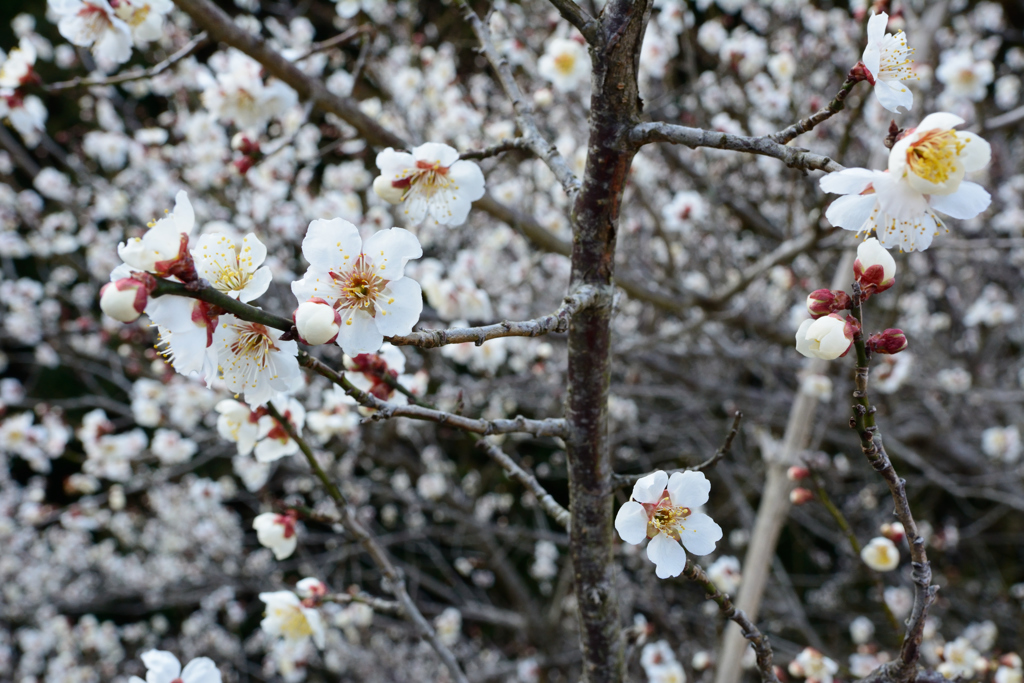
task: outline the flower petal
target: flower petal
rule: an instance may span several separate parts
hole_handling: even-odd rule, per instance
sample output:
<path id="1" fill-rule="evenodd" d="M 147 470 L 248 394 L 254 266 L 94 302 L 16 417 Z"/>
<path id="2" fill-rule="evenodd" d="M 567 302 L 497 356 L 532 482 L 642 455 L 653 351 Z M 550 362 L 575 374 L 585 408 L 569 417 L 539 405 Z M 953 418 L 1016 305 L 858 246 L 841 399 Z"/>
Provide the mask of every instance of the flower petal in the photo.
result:
<path id="1" fill-rule="evenodd" d="M 802 355 L 809 358 L 814 358 L 818 357 L 811 351 L 811 341 L 807 336 L 807 331 L 815 320 L 809 319 L 805 319 L 801 324 L 796 333 L 796 350 Z"/>
<path id="2" fill-rule="evenodd" d="M 946 112 L 937 112 L 928 115 L 916 127 L 915 132 L 922 132 L 934 129 L 945 130 L 949 130 L 955 128 L 956 126 L 964 123 L 964 119 L 954 114 Z"/>
<path id="3" fill-rule="evenodd" d="M 385 230 L 380 230 L 367 239 L 363 247 L 363 252 L 378 270 L 378 274 L 383 278 L 389 280 L 397 280 L 403 277 L 405 264 L 410 260 L 420 258 L 423 253 L 420 243 L 414 234 L 402 228 L 395 227 Z"/>
<path id="4" fill-rule="evenodd" d="M 640 478 L 634 485 L 632 495 L 632 499 L 641 503 L 656 503 L 661 497 L 666 487 L 668 480 L 668 475 L 663 471 L 659 470 Z"/>
<path id="5" fill-rule="evenodd" d="M 349 309 L 341 311 L 341 325 L 336 342 L 346 354 L 353 357 L 362 353 L 375 353 L 380 347 L 383 342 L 383 336 L 378 329 L 374 319 L 365 311 L 361 309 Z"/>
<path id="6" fill-rule="evenodd" d="M 673 506 L 680 507 L 697 508 L 707 503 L 711 484 L 702 472 L 690 471 L 673 473 L 669 479 L 667 487 Z"/>
<path id="7" fill-rule="evenodd" d="M 240 302 L 249 302 L 261 296 L 266 292 L 273 277 L 272 273 L 269 267 L 261 267 L 255 271 L 244 288 L 238 291 L 238 297 Z"/>
<path id="8" fill-rule="evenodd" d="M 971 172 L 979 170 L 987 166 L 991 159 L 991 146 L 987 141 L 972 133 L 968 132 L 957 132 L 957 139 L 966 143 L 958 157 L 967 172 Z"/>
<path id="9" fill-rule="evenodd" d="M 681 541 L 686 550 L 695 555 L 701 556 L 709 554 L 714 551 L 717 542 L 723 538 L 722 528 L 708 516 L 702 513 L 694 513 L 684 521 L 683 529 L 679 533 Z"/>
<path id="10" fill-rule="evenodd" d="M 909 112 L 912 107 L 913 101 L 913 93 L 906 85 L 897 80 L 886 80 L 878 79 L 875 84 L 874 92 L 878 100 L 882 107 L 891 112 L 900 113 L 900 107 L 904 108 L 905 112 Z"/>
<path id="11" fill-rule="evenodd" d="M 860 194 L 872 183 L 875 177 L 875 171 L 862 168 L 848 168 L 841 171 L 827 174 L 819 180 L 819 186 L 823 192 L 838 194 Z"/>
<path id="12" fill-rule="evenodd" d="M 241 269 L 246 272 L 252 273 L 263 264 L 267 254 L 267 248 L 258 238 L 254 233 L 249 233 L 244 238 L 238 258 L 238 262 Z"/>
<path id="13" fill-rule="evenodd" d="M 648 516 L 646 511 L 640 503 L 633 501 L 627 501 L 619 510 L 616 516 L 614 524 L 616 530 L 623 541 L 635 545 L 640 543 L 647 538 Z"/>
<path id="14" fill-rule="evenodd" d="M 888 20 L 888 14 L 884 12 L 876 14 L 873 11 L 867 23 L 867 40 L 869 45 L 874 44 L 879 44 L 883 41 Z"/>
<path id="15" fill-rule="evenodd" d="M 404 278 L 387 283 L 387 287 L 382 291 L 377 301 L 377 313 L 374 319 L 378 330 L 383 336 L 404 335 L 410 333 L 414 325 L 418 322 L 423 306 L 422 291 L 418 282 L 409 278 Z"/>
<path id="16" fill-rule="evenodd" d="M 188 663 L 181 673 L 181 678 L 184 683 L 221 683 L 222 679 L 221 674 L 212 659 L 205 657 L 199 657 Z"/>
<path id="17" fill-rule="evenodd" d="M 169 682 L 178 677 L 181 672 L 180 662 L 173 654 L 167 651 L 155 650 L 149 650 L 140 656 L 147 669 L 147 675 L 146 679 L 148 683 L 158 683 Z"/>
<path id="18" fill-rule="evenodd" d="M 963 219 L 973 218 L 988 208 L 991 201 L 991 196 L 984 188 L 977 184 L 969 181 L 963 181 L 956 192 L 942 196 L 932 196 L 930 202 L 932 208 L 954 218 Z"/>
<path id="19" fill-rule="evenodd" d="M 832 225 L 853 231 L 861 232 L 878 205 L 878 197 L 874 194 L 866 195 L 848 195 L 840 197 L 830 204 L 826 212 L 826 218 Z"/>
<path id="20" fill-rule="evenodd" d="M 357 258 L 361 252 L 362 241 L 357 228 L 349 221 L 339 218 L 328 220 L 318 219 L 311 222 L 302 244 L 302 254 L 312 266 L 328 270 L 339 267 L 346 263 L 346 256 L 349 262 Z"/>
<path id="21" fill-rule="evenodd" d="M 427 142 L 413 149 L 412 154 L 415 160 L 420 161 L 436 162 L 445 167 L 450 167 L 459 160 L 459 154 L 457 150 L 446 144 L 433 142 Z"/>
<path id="22" fill-rule="evenodd" d="M 879 76 L 881 57 L 881 49 L 880 44 L 869 40 L 869 41 L 862 54 L 861 60 L 873 78 L 877 80 Z"/>
<path id="23" fill-rule="evenodd" d="M 397 151 L 390 147 L 381 151 L 377 156 L 375 162 L 376 166 L 381 170 L 382 175 L 393 179 L 399 175 L 403 170 L 415 168 L 416 160 L 413 155 L 407 152 Z"/>
<path id="24" fill-rule="evenodd" d="M 663 533 L 660 533 L 649 542 L 647 550 L 648 557 L 656 566 L 656 575 L 663 579 L 677 576 L 685 569 L 686 559 L 686 553 L 681 545 L 675 540 Z"/>

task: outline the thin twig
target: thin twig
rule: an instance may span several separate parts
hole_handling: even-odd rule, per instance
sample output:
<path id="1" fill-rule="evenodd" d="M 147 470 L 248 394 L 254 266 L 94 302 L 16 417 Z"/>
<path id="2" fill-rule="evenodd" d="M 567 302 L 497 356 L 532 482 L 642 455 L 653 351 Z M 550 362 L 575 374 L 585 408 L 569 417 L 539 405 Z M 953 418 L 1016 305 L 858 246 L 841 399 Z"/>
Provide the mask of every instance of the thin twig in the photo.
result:
<path id="1" fill-rule="evenodd" d="M 488 158 L 514 150 L 518 150 L 529 149 L 529 143 L 523 136 L 507 139 L 488 147 L 476 150 L 467 151 L 460 154 L 459 158 L 463 160 L 476 160 Z"/>
<path id="2" fill-rule="evenodd" d="M 429 642 L 457 683 L 469 683 L 451 650 L 440 641 L 434 629 L 417 607 L 408 593 L 403 575 L 394 564 L 386 551 L 367 530 L 359 520 L 356 509 L 329 477 L 317 460 L 309 445 L 297 433 L 293 425 L 279 413 L 272 403 L 267 403 L 268 412 L 298 445 L 314 473 L 324 485 L 328 493 L 338 506 L 342 516 L 342 523 L 346 530 L 356 538 L 386 578 L 385 586 L 395 597 L 404 615 L 418 630 L 421 637 Z"/>
<path id="3" fill-rule="evenodd" d="M 366 24 L 352 28 L 338 35 L 326 40 L 317 43 L 313 43 L 305 53 L 294 59 L 295 62 L 300 62 L 317 53 L 341 46 L 366 33 L 374 34 L 375 30 L 371 24 Z"/>
<path id="4" fill-rule="evenodd" d="M 485 326 L 468 328 L 455 328 L 444 330 L 421 330 L 407 335 L 386 338 L 395 346 L 417 346 L 423 348 L 434 348 L 446 345 L 471 342 L 479 346 L 491 339 L 514 336 L 525 337 L 536 337 L 552 332 L 563 333 L 567 330 L 572 315 L 593 305 L 598 300 L 599 292 L 595 286 L 585 285 L 572 294 L 566 297 L 557 311 L 553 314 L 532 320 L 519 322 L 504 321 L 500 323 Z"/>
<path id="5" fill-rule="evenodd" d="M 863 79 L 852 78 L 848 76 L 836 95 L 824 108 L 784 129 L 767 137 L 773 141 L 784 145 L 799 136 L 811 130 L 818 124 L 823 122 L 842 110 L 845 106 L 845 101 L 855 85 Z"/>
<path id="6" fill-rule="evenodd" d="M 599 34 L 599 23 L 573 0 L 549 0 L 554 7 L 558 10 L 562 17 L 578 29 L 589 44 L 596 44 Z"/>
<path id="7" fill-rule="evenodd" d="M 187 44 L 161 62 L 147 69 L 137 69 L 109 77 L 99 78 L 77 77 L 68 81 L 45 85 L 44 90 L 54 92 L 79 87 L 104 86 L 114 85 L 158 76 L 192 54 L 204 44 L 208 36 L 205 31 L 198 34 Z"/>
<path id="8" fill-rule="evenodd" d="M 560 525 L 568 531 L 570 527 L 570 513 L 553 498 L 531 473 L 526 471 L 496 445 L 484 439 L 480 439 L 476 445 L 487 453 L 490 458 L 496 462 L 514 479 L 531 491 L 537 499 L 540 507 Z"/>

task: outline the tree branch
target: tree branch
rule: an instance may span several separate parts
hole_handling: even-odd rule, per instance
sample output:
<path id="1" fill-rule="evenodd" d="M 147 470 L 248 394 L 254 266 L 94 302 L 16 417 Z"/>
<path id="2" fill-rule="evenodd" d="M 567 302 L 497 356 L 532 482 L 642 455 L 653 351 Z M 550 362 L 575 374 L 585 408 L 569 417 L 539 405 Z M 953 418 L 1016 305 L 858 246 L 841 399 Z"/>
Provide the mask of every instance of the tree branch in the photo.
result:
<path id="1" fill-rule="evenodd" d="M 600 24 L 573 0 L 549 0 L 554 7 L 558 10 L 562 17 L 579 30 L 589 44 L 593 45 L 597 43 L 599 36 Z"/>
<path id="2" fill-rule="evenodd" d="M 780 131 L 767 136 L 770 140 L 784 145 L 799 136 L 809 131 L 819 124 L 830 118 L 844 108 L 846 99 L 855 85 L 863 79 L 852 78 L 848 76 L 838 92 L 828 105 L 815 113 Z"/>
<path id="3" fill-rule="evenodd" d="M 444 330 L 420 330 L 407 335 L 385 338 L 392 344 L 398 346 L 417 346 L 423 348 L 434 348 L 451 344 L 472 342 L 479 346 L 488 340 L 503 337 L 536 337 L 552 332 L 564 333 L 568 330 L 571 315 L 592 305 L 597 301 L 599 292 L 594 286 L 585 285 L 564 299 L 563 303 L 554 314 L 532 320 L 520 322 L 504 321 L 500 323 L 485 326 L 468 328 L 455 328 Z"/>
<path id="4" fill-rule="evenodd" d="M 159 63 L 147 69 L 137 69 L 113 76 L 101 78 L 89 78 L 77 77 L 68 81 L 60 82 L 43 86 L 46 91 L 53 92 L 79 87 L 104 86 L 114 85 L 158 76 L 179 62 L 190 56 L 206 42 L 208 36 L 207 32 L 201 32 L 183 47 Z"/>
<path id="5" fill-rule="evenodd" d="M 487 453 L 489 457 L 500 465 L 509 475 L 533 493 L 542 509 L 566 530 L 570 530 L 570 513 L 553 498 L 550 494 L 537 480 L 534 475 L 524 469 L 496 445 L 484 439 L 480 439 L 476 445 Z"/>
<path id="6" fill-rule="evenodd" d="M 395 596 L 403 614 L 419 632 L 420 636 L 429 642 L 457 683 L 469 683 L 451 650 L 441 642 L 433 628 L 417 607 L 406 589 L 404 578 L 399 569 L 394 565 L 386 551 L 360 522 L 355 508 L 328 476 L 320 465 L 308 444 L 297 433 L 292 424 L 279 413 L 272 403 L 267 403 L 268 411 L 298 445 L 314 473 L 324 485 L 328 493 L 337 505 L 342 516 L 342 524 L 360 543 L 386 578 L 385 587 Z"/>
<path id="7" fill-rule="evenodd" d="M 649 122 L 636 125 L 630 135 L 633 144 L 640 146 L 656 142 L 666 142 L 683 145 L 692 148 L 709 147 L 771 157 L 781 160 L 789 167 L 802 170 L 823 170 L 829 172 L 844 170 L 842 166 L 828 157 L 778 143 L 767 136 L 756 137 L 744 136 L 693 128 L 661 122 Z"/>
<path id="8" fill-rule="evenodd" d="M 517 137 L 504 140 L 491 146 L 481 149 L 468 151 L 460 153 L 459 159 L 466 160 L 476 160 L 488 158 L 514 150 L 530 150 L 528 141 L 523 137 Z"/>

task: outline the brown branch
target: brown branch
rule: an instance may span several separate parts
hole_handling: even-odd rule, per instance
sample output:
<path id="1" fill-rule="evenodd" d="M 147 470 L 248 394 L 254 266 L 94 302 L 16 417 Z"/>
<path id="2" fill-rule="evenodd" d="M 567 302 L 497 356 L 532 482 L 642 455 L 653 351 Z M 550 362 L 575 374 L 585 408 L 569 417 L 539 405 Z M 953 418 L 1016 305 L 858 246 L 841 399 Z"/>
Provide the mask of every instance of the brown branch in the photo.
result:
<path id="1" fill-rule="evenodd" d="M 205 43 L 208 36 L 207 32 L 202 32 L 197 35 L 187 44 L 161 62 L 147 69 L 137 69 L 109 77 L 97 78 L 77 77 L 68 81 L 45 85 L 44 89 L 50 92 L 54 92 L 79 87 L 104 86 L 114 85 L 158 76 L 195 52 Z"/>
<path id="2" fill-rule="evenodd" d="M 403 614 L 415 627 L 423 639 L 429 642 L 457 683 L 469 683 L 453 653 L 441 642 L 433 628 L 417 607 L 407 591 L 403 575 L 394 564 L 386 551 L 360 522 L 355 506 L 351 504 L 322 468 L 308 444 L 297 433 L 292 424 L 279 413 L 272 403 L 267 403 L 268 411 L 298 445 L 314 473 L 324 485 L 328 493 L 338 506 L 344 528 L 358 540 L 385 577 L 385 586 L 395 596 Z"/>
<path id="3" fill-rule="evenodd" d="M 463 160 L 476 160 L 488 158 L 495 156 L 514 150 L 518 150 L 529 149 L 529 142 L 523 137 L 517 137 L 504 140 L 491 146 L 484 148 L 460 153 L 459 158 Z"/>
<path id="4" fill-rule="evenodd" d="M 769 639 L 751 622 L 743 611 L 734 607 L 728 595 L 720 592 L 713 582 L 709 579 L 703 569 L 688 557 L 683 572 L 684 577 L 702 586 L 706 592 L 708 599 L 714 600 L 725 617 L 733 621 L 740 627 L 743 637 L 749 641 L 755 650 L 757 667 L 762 681 L 766 683 L 780 683 L 773 665 L 773 654 Z"/>
<path id="5" fill-rule="evenodd" d="M 510 476 L 529 490 L 536 497 L 541 508 L 561 526 L 568 530 L 570 529 L 570 513 L 553 498 L 550 494 L 537 480 L 534 475 L 524 469 L 496 445 L 484 439 L 480 439 L 476 445 L 487 453 L 489 457 L 500 465 Z"/>
<path id="6" fill-rule="evenodd" d="M 829 172 L 844 170 L 842 166 L 828 157 L 778 143 L 768 136 L 752 137 L 700 129 L 660 122 L 639 123 L 633 130 L 630 137 L 633 144 L 640 146 L 656 142 L 664 142 L 683 145 L 694 149 L 704 147 L 734 151 L 770 157 L 781 160 L 789 167 L 802 170 L 823 170 Z"/>
<path id="7" fill-rule="evenodd" d="M 296 62 L 300 62 L 317 53 L 341 46 L 364 34 L 375 35 L 376 31 L 372 24 L 364 24 L 350 29 L 338 35 L 326 40 L 312 44 L 306 52 L 293 60 Z"/>
<path id="8" fill-rule="evenodd" d="M 549 0 L 554 7 L 558 10 L 562 17 L 579 30 L 589 44 L 596 44 L 599 38 L 598 33 L 601 25 L 573 0 Z"/>
<path id="9" fill-rule="evenodd" d="M 446 345 L 472 342 L 479 346 L 491 339 L 516 336 L 521 337 L 536 337 L 552 332 L 564 333 L 568 329 L 571 315 L 592 305 L 598 300 L 599 291 L 593 286 L 583 286 L 576 292 L 566 297 L 557 311 L 553 314 L 532 320 L 520 322 L 506 321 L 486 326 L 467 328 L 455 328 L 444 330 L 420 330 L 407 335 L 385 338 L 392 344 L 398 346 L 417 346 L 423 348 L 434 348 Z"/>
<path id="10" fill-rule="evenodd" d="M 784 145 L 799 136 L 811 130 L 817 125 L 823 122 L 842 110 L 845 106 L 845 101 L 855 85 L 863 79 L 855 78 L 848 76 L 836 95 L 826 106 L 815 113 L 780 131 L 769 135 L 768 138 L 777 143 Z"/>

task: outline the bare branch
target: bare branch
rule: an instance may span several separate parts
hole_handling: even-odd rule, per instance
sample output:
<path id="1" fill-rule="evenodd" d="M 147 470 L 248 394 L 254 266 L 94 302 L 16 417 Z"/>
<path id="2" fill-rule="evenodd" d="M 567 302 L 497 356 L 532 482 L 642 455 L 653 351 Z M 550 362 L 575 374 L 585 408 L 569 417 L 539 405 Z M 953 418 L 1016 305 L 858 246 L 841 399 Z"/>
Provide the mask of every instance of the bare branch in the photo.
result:
<path id="1" fill-rule="evenodd" d="M 307 51 L 295 59 L 296 62 L 300 62 L 317 53 L 341 46 L 364 34 L 374 35 L 377 32 L 372 24 L 364 24 L 350 29 L 332 38 L 312 44 Z"/>
<path id="2" fill-rule="evenodd" d="M 468 159 L 473 160 L 488 158 L 514 150 L 518 150 L 529 149 L 529 142 L 523 137 L 518 137 L 507 139 L 494 145 L 481 149 L 464 152 L 459 155 L 459 158 L 464 160 Z"/>
<path id="3" fill-rule="evenodd" d="M 206 42 L 208 35 L 205 31 L 195 36 L 190 42 L 158 64 L 146 69 L 138 69 L 104 78 L 89 78 L 77 77 L 68 81 L 43 86 L 46 91 L 54 92 L 79 87 L 104 86 L 119 84 L 158 76 L 195 52 Z"/>
<path id="4" fill-rule="evenodd" d="M 811 130 L 817 125 L 830 118 L 845 107 L 845 100 L 855 85 L 863 79 L 852 78 L 848 76 L 839 91 L 826 107 L 788 127 L 767 137 L 773 141 L 784 145 L 799 136 Z"/>
<path id="5" fill-rule="evenodd" d="M 446 345 L 472 342 L 479 346 L 488 340 L 503 337 L 537 337 L 551 332 L 566 333 L 572 315 L 594 304 L 597 300 L 599 293 L 596 287 L 584 285 L 573 294 L 566 297 L 557 311 L 553 314 L 532 320 L 520 322 L 504 321 L 500 323 L 485 326 L 469 328 L 456 328 L 444 330 L 420 330 L 407 335 L 386 338 L 391 344 L 398 346 L 417 346 L 423 348 L 434 348 Z"/>
<path id="6" fill-rule="evenodd" d="M 573 0 L 549 0 L 554 7 L 558 10 L 562 17 L 578 29 L 590 45 L 596 44 L 599 36 L 600 24 Z"/>
<path id="7" fill-rule="evenodd" d="M 542 160 L 549 167 L 561 184 L 565 192 L 572 199 L 580 188 L 580 182 L 555 146 L 546 140 L 537 127 L 531 103 L 523 96 L 516 83 L 507 59 L 499 55 L 490 35 L 489 30 L 474 11 L 467 0 L 460 0 L 466 19 L 470 24 L 481 45 L 481 49 L 494 70 L 502 87 L 511 101 L 516 115 L 516 121 L 530 150 Z"/>
<path id="8" fill-rule="evenodd" d="M 468 683 L 466 676 L 449 648 L 441 642 L 432 626 L 419 610 L 407 591 L 403 575 L 394 564 L 386 551 L 360 522 L 355 507 L 351 505 L 339 488 L 334 484 L 320 465 L 308 444 L 302 439 L 288 420 L 282 417 L 272 403 L 268 403 L 268 411 L 300 448 L 311 468 L 321 481 L 341 512 L 343 525 L 360 543 L 386 578 L 385 586 L 395 596 L 403 614 L 418 630 L 421 637 L 429 642 L 457 683 Z"/>
<path id="9" fill-rule="evenodd" d="M 657 142 L 666 142 L 683 145 L 692 148 L 709 147 L 771 157 L 781 160 L 789 167 L 802 170 L 823 170 L 829 172 L 844 170 L 842 166 L 828 157 L 778 143 L 767 136 L 755 137 L 730 134 L 659 122 L 639 123 L 632 131 L 630 136 L 633 143 L 639 146 Z"/>
<path id="10" fill-rule="evenodd" d="M 570 513 L 554 499 L 532 474 L 524 469 L 496 445 L 484 439 L 477 441 L 477 446 L 486 452 L 488 456 L 496 462 L 513 478 L 533 493 L 542 509 L 566 530 L 570 530 Z"/>

